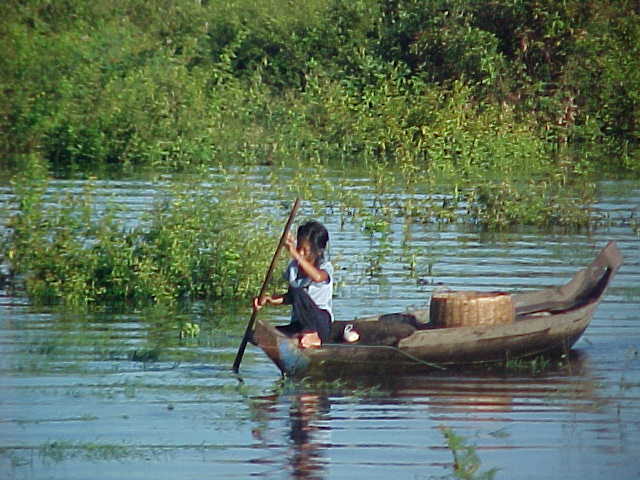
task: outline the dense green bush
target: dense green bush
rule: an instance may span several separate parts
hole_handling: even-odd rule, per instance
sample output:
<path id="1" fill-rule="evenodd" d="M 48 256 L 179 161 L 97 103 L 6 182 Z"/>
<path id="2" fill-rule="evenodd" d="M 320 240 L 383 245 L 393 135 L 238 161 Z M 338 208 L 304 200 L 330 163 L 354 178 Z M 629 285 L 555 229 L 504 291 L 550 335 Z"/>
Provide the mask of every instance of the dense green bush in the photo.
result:
<path id="1" fill-rule="evenodd" d="M 0 161 L 7 166 L 19 166 L 25 154 L 37 153 L 56 166 L 75 164 L 90 169 L 105 163 L 178 169 L 219 160 L 260 162 L 286 155 L 307 158 L 316 147 L 315 157 L 348 158 L 351 162 L 396 160 L 420 164 L 425 156 L 447 158 L 448 143 L 424 148 L 424 136 L 417 133 L 431 114 L 418 105 L 425 95 L 450 98 L 464 85 L 470 124 L 484 122 L 484 108 L 508 112 L 504 126 L 526 133 L 522 141 L 529 144 L 532 136 L 547 144 L 543 160 L 567 145 L 581 148 L 575 161 L 592 162 L 597 168 L 603 151 L 610 166 L 637 172 L 638 114 L 640 83 L 640 11 L 633 1 L 436 0 L 432 1 L 332 0 L 295 3 L 283 0 L 196 2 L 192 0 L 170 0 L 149 3 L 138 0 L 94 1 L 7 0 L 0 7 L 0 40 L 5 54 L 0 60 Z M 435 117 L 447 116 L 446 106 L 426 102 Z M 479 150 L 490 156 L 493 148 L 473 135 Z M 474 147 L 459 154 L 481 155 Z M 463 137 L 468 124 L 456 125 Z M 382 139 L 388 126 L 390 139 Z M 350 119 L 338 117 L 347 110 Z"/>
<path id="2" fill-rule="evenodd" d="M 44 198 L 47 185 L 41 178 L 41 167 L 32 162 L 32 167 L 14 184 L 20 210 L 8 224 L 9 230 L 0 253 L 7 260 L 12 284 L 22 279 L 29 297 L 40 302 L 63 302 L 68 305 L 84 305 L 123 301 L 139 304 L 148 302 L 170 304 L 202 298 L 232 300 L 246 297 L 258 291 L 270 254 L 263 245 L 276 242 L 264 231 L 270 220 L 264 217 L 258 226 L 245 213 L 258 210 L 249 193 L 230 190 L 238 187 L 219 185 L 225 192 L 212 192 L 201 185 L 176 184 L 159 197 L 152 212 L 133 230 L 124 230 L 115 207 L 99 214 L 95 208 L 95 199 L 90 187 L 81 195 L 76 194 L 61 198 Z"/>
<path id="3" fill-rule="evenodd" d="M 119 226 L 117 210 L 97 215 L 90 190 L 79 198 L 57 199 L 44 215 L 46 179 L 54 170 L 74 168 L 91 173 L 106 167 L 174 171 L 214 165 L 262 164 L 303 166 L 290 177 L 288 189 L 302 191 L 306 198 L 334 198 L 341 209 L 361 210 L 362 198 L 331 183 L 323 173 L 329 164 L 364 168 L 380 194 L 392 188 L 442 194 L 451 200 L 440 205 L 401 205 L 421 221 L 455 221 L 466 208 L 466 220 L 496 229 L 520 225 L 584 227 L 591 223 L 588 206 L 596 196 L 592 176 L 608 172 L 640 175 L 640 7 L 632 0 L 491 0 L 311 0 L 303 3 L 286 0 L 164 0 L 157 2 L 138 0 L 8 0 L 0 3 L 0 167 L 18 174 L 12 183 L 19 202 L 19 213 L 13 217 L 1 251 L 14 279 L 22 278 L 33 298 L 85 305 L 108 300 L 175 302 L 190 298 L 237 298 L 255 292 L 265 264 L 264 235 L 245 214 L 258 208 L 246 194 L 219 198 L 191 184 L 168 191 L 141 228 L 126 232 Z M 365 229 L 384 228 L 384 221 L 359 212 Z"/>

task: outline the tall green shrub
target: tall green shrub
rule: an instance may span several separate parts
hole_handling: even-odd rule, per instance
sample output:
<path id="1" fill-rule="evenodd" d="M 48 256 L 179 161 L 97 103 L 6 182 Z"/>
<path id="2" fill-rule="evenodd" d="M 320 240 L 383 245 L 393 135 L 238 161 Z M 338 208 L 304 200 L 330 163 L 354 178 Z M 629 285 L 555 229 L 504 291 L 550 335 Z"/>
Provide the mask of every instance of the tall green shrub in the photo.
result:
<path id="1" fill-rule="evenodd" d="M 22 279 L 27 292 L 37 302 L 62 302 L 69 305 L 86 305 L 117 301 L 174 304 L 181 301 L 205 298 L 234 300 L 247 297 L 257 291 L 270 253 L 263 248 L 272 238 L 263 230 L 270 217 L 263 217 L 259 229 L 246 212 L 259 210 L 246 191 L 236 192 L 226 190 L 211 192 L 202 185 L 177 185 L 158 198 L 152 212 L 134 230 L 124 230 L 118 218 L 118 210 L 113 208 L 99 214 L 94 209 L 94 195 L 89 187 L 82 195 L 49 198 L 45 207 L 43 196 L 46 185 L 40 180 L 23 179 L 14 185 L 21 211 L 12 218 L 2 252 L 10 267 L 10 277 L 15 283 Z"/>
<path id="2" fill-rule="evenodd" d="M 633 1 L 448 0 L 424 1 L 340 0 L 303 2 L 292 9 L 289 0 L 196 2 L 189 0 L 146 2 L 139 0 L 65 0 L 57 2 L 8 0 L 0 5 L 0 45 L 5 53 L 0 61 L 0 162 L 16 168 L 31 153 L 41 154 L 53 165 L 77 164 L 89 169 L 106 164 L 176 169 L 217 162 L 260 162 L 306 156 L 315 147 L 316 157 L 345 158 L 367 164 L 416 153 L 406 145 L 420 141 L 418 116 L 424 113 L 409 99 L 425 89 L 448 98 L 462 86 L 469 89 L 469 109 L 502 107 L 510 113 L 516 130 L 534 134 L 552 150 L 562 152 L 573 145 L 615 152 L 609 164 L 632 169 L 638 142 L 639 9 Z M 331 128 L 338 105 L 355 116 Z M 597 157 L 589 152 L 583 157 L 599 168 Z M 320 83 L 330 88 L 326 95 L 316 94 Z M 387 127 L 390 140 L 381 139 Z"/>

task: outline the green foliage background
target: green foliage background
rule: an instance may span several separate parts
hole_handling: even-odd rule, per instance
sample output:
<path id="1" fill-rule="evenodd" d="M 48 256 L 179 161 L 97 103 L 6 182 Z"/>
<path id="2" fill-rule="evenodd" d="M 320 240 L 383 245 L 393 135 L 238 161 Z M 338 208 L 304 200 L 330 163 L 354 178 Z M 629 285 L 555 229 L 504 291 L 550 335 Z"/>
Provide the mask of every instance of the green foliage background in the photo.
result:
<path id="1" fill-rule="evenodd" d="M 640 174 L 640 6 L 633 0 L 309 0 L 301 3 L 291 0 L 5 0 L 0 7 L 0 168 L 11 175 L 20 212 L 11 219 L 0 252 L 12 280 L 22 278 L 32 298 L 81 305 L 117 300 L 171 303 L 193 298 L 242 298 L 257 290 L 268 254 L 263 247 L 269 236 L 247 213 L 259 208 L 246 189 L 232 198 L 209 196 L 195 185 L 174 186 L 141 228 L 125 232 L 111 212 L 98 217 L 92 209 L 91 192 L 63 201 L 45 216 L 42 196 L 51 175 L 155 172 L 200 172 L 219 165 L 313 166 L 316 175 L 301 174 L 290 179 L 292 190 L 331 188 L 344 209 L 360 203 L 338 186 L 321 186 L 324 168 L 354 166 L 365 170 L 378 187 L 397 181 L 407 191 L 429 191 L 430 185 L 449 185 L 452 200 L 436 211 L 429 206 L 402 205 L 424 221 L 452 221 L 462 205 L 473 223 L 489 228 L 508 228 L 515 225 L 589 227 L 596 177 Z M 384 228 L 384 221 L 363 219 L 368 228 Z"/>
<path id="2" fill-rule="evenodd" d="M 94 168 L 103 164 L 179 169 L 216 160 L 260 162 L 291 158 L 415 164 L 419 169 L 446 168 L 465 173 L 470 166 L 522 165 L 553 160 L 559 151 L 571 156 L 574 169 L 640 170 L 638 158 L 640 91 L 640 12 L 636 2 L 623 0 L 490 0 L 368 0 L 250 1 L 164 0 L 156 2 L 137 0 L 7 0 L 0 7 L 0 40 L 4 54 L 0 59 L 0 162 L 19 168 L 27 154 L 37 153 L 56 168 L 73 165 Z"/>

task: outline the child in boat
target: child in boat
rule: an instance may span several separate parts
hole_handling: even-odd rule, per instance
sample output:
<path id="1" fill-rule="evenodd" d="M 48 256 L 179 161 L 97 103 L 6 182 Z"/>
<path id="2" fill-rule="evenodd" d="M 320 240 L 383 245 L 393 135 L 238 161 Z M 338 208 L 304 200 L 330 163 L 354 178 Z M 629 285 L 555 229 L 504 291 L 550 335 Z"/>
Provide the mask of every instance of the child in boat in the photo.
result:
<path id="1" fill-rule="evenodd" d="M 292 259 L 289 263 L 284 274 L 289 286 L 286 295 L 266 295 L 261 298 L 257 297 L 253 299 L 253 308 L 257 311 L 266 305 L 292 305 L 291 323 L 278 329 L 289 335 L 299 335 L 301 348 L 317 347 L 329 339 L 333 319 L 332 306 L 333 280 L 333 266 L 325 257 L 325 251 L 329 238 L 328 230 L 318 221 L 309 221 L 299 226 L 296 239 L 289 233 L 284 241 Z"/>

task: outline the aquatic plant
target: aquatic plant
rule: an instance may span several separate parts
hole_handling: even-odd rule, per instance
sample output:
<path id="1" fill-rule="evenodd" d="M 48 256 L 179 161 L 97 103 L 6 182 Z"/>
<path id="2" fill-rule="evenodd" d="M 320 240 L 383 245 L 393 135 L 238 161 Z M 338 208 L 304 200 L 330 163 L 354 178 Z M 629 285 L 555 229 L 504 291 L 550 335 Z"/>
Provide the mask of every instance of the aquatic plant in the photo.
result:
<path id="1" fill-rule="evenodd" d="M 278 394 L 288 394 L 295 395 L 304 394 L 329 396 L 341 396 L 350 397 L 358 399 L 378 397 L 385 395 L 380 385 L 362 381 L 347 381 L 338 378 L 334 379 L 322 379 L 307 377 L 299 379 L 283 378 L 276 386 L 273 393 Z"/>
<path id="2" fill-rule="evenodd" d="M 531 358 L 510 359 L 505 362 L 505 366 L 507 370 L 518 372 L 527 372 L 533 375 L 539 374 L 547 370 L 553 366 L 552 360 L 542 355 Z M 558 362 L 558 366 L 562 366 L 562 362 Z"/>
<path id="3" fill-rule="evenodd" d="M 85 182 L 82 193 L 71 189 L 67 195 L 49 187 L 46 171 L 38 158 L 34 158 L 32 166 L 12 180 L 18 211 L 9 218 L 0 254 L 9 269 L 6 281 L 13 285 L 24 285 L 29 296 L 37 302 L 80 306 L 112 302 L 179 304 L 197 299 L 241 299 L 256 294 L 269 256 L 264 243 L 276 243 L 269 233 L 275 219 L 270 214 L 253 216 L 246 213 L 267 211 L 250 191 L 242 175 L 230 175 L 223 169 L 217 170 L 214 178 L 205 173 L 197 182 L 177 179 L 159 187 L 152 210 L 141 215 L 135 228 L 124 229 L 122 220 L 127 212 L 114 204 L 98 210 L 94 183 Z M 368 189 L 355 192 L 346 182 L 333 184 L 327 201 L 327 185 L 321 180 L 330 178 L 328 166 L 319 165 L 313 170 L 296 170 L 287 187 L 293 192 L 304 192 L 313 211 L 324 215 L 328 207 L 341 215 L 342 223 L 354 223 L 370 236 L 371 247 L 362 257 L 363 274 L 383 281 L 385 265 L 401 262 L 412 276 L 432 275 L 435 256 L 427 251 L 426 273 L 416 265 L 416 249 L 403 247 L 397 255 L 391 225 L 399 217 L 404 217 L 408 228 L 413 223 L 472 223 L 491 229 L 508 228 L 521 223 L 554 227 L 574 228 L 591 225 L 590 213 L 572 188 L 559 189 L 547 183 L 527 183 L 528 190 L 506 182 L 469 188 L 454 185 L 452 193 L 445 193 L 449 187 L 438 185 L 422 187 L 413 195 L 402 193 L 402 181 L 385 168 L 377 172 L 383 186 L 372 186 L 381 193 L 371 197 Z M 275 190 L 280 177 L 291 177 L 291 170 L 273 167 L 263 180 Z"/>
<path id="4" fill-rule="evenodd" d="M 474 446 L 468 445 L 467 440 L 463 437 L 457 434 L 450 427 L 439 427 L 447 443 L 447 447 L 452 451 L 454 461 L 453 468 L 454 477 L 463 480 L 492 480 L 499 471 L 496 467 L 484 472 L 479 472 L 481 465 L 481 461 Z"/>
<path id="5" fill-rule="evenodd" d="M 71 442 L 62 440 L 48 441 L 39 447 L 39 453 L 43 460 L 57 463 L 76 458 L 85 459 L 91 461 L 106 461 L 147 458 L 145 457 L 155 449 L 151 448 L 141 448 L 126 444 L 104 444 L 92 442 Z"/>
<path id="6" fill-rule="evenodd" d="M 532 180 L 527 182 L 507 181 L 485 184 L 475 187 L 468 196 L 468 211 L 477 223 L 493 229 L 499 229 L 515 225 L 534 225 L 544 227 L 585 228 L 598 220 L 592 216 L 590 206 L 595 200 L 596 188 L 594 183 L 586 181 L 573 185 L 543 181 Z"/>
<path id="7" fill-rule="evenodd" d="M 200 325 L 190 322 L 186 322 L 180 327 L 179 336 L 180 339 L 184 339 L 196 337 L 200 334 Z"/>
<path id="8" fill-rule="evenodd" d="M 16 196 L 20 209 L 8 223 L 9 230 L 2 252 L 9 265 L 11 282 L 23 282 L 29 296 L 37 302 L 54 303 L 61 301 L 70 306 L 88 305 L 108 301 L 173 304 L 198 298 L 221 299 L 241 299 L 258 290 L 263 270 L 269 259 L 263 245 L 272 240 L 266 230 L 271 222 L 267 215 L 258 226 L 245 213 L 260 209 L 249 194 L 230 191 L 221 194 L 193 184 L 173 184 L 156 201 L 155 207 L 133 230 L 125 230 L 118 219 L 116 210 L 112 208 L 100 213 L 96 212 L 90 184 L 81 195 L 47 198 L 48 206 L 44 207 L 45 182 L 24 177 L 16 182 Z"/>

